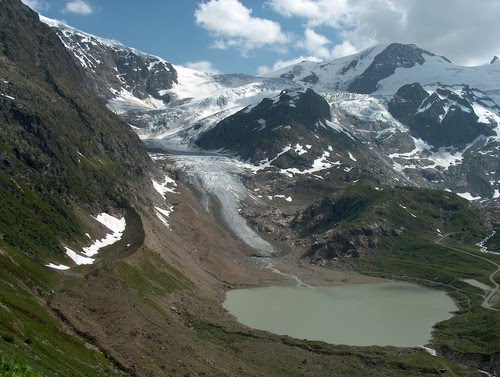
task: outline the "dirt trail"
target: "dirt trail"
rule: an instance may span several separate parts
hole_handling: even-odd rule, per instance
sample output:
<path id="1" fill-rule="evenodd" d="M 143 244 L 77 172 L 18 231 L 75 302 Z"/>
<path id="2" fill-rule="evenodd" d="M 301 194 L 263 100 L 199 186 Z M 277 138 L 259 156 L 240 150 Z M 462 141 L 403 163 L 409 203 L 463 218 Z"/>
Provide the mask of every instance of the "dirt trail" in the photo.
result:
<path id="1" fill-rule="evenodd" d="M 448 233 L 439 238 L 435 243 L 441 246 L 461 253 L 466 254 L 475 258 L 483 260 L 495 266 L 496 270 L 489 275 L 489 279 L 494 286 L 486 296 L 483 301 L 481 305 L 484 308 L 500 312 L 500 310 L 493 307 L 490 303 L 491 299 L 499 292 L 500 288 L 500 284 L 495 281 L 494 277 L 500 270 L 500 265 L 487 258 L 468 252 L 447 245 L 443 245 L 441 242 L 446 238 L 450 236 L 453 233 Z"/>

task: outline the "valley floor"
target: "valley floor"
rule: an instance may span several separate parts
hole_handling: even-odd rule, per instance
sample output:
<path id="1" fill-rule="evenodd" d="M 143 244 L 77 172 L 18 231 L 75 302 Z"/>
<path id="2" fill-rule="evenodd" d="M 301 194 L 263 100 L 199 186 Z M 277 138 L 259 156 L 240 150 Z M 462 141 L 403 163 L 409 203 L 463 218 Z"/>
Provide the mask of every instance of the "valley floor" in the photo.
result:
<path id="1" fill-rule="evenodd" d="M 207 191 L 200 190 L 199 181 L 192 179 L 192 172 L 175 169 L 175 162 L 166 157 L 155 159 L 166 173 L 176 177 L 175 192 L 166 193 L 166 203 L 173 206 L 173 212 L 162 222 L 153 209 L 138 208 L 136 214 L 130 214 L 123 240 L 103 251 L 101 260 L 91 268 L 81 267 L 60 273 L 62 281 L 47 301 L 47 311 L 64 325 L 59 329 L 106 354 L 107 375 L 123 373 L 144 376 L 185 375 L 230 376 L 236 375 L 253 376 L 322 376 L 326 375 L 419 376 L 442 375 L 444 371 L 453 376 L 479 376 L 477 369 L 461 366 L 441 356 L 433 356 L 421 349 L 408 349 L 392 347 L 349 347 L 295 339 L 246 328 L 221 307 L 226 291 L 239 287 L 282 285 L 296 285 L 298 280 L 311 285 L 330 285 L 364 283 L 382 281 L 379 277 L 364 275 L 352 270 L 311 264 L 297 252 L 278 252 L 271 259 L 254 256 L 256 251 L 243 242 L 227 224 L 227 213 L 235 212 L 222 206 L 241 202 L 214 200 L 214 195 L 207 196 Z M 48 375 L 57 375 L 59 369 L 49 359 L 29 359 L 34 366 Z M 268 237 L 265 241 L 278 250 L 283 250 L 285 243 Z M 91 368 L 84 375 L 103 375 L 102 366 Z M 80 375 L 78 367 L 68 364 L 66 375 Z M 21 354 L 2 344 L 2 349 L 16 358 Z"/>

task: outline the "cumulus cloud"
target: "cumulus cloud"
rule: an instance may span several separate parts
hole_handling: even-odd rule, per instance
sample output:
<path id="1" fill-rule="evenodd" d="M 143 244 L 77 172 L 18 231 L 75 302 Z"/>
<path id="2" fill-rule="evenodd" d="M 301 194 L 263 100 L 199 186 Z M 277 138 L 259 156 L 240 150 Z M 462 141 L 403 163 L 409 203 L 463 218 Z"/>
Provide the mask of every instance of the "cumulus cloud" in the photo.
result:
<path id="1" fill-rule="evenodd" d="M 269 20 L 252 16 L 252 9 L 247 8 L 237 0 L 211 0 L 200 3 L 195 13 L 195 18 L 196 24 L 210 32 L 216 39 L 212 46 L 219 49 L 238 48 L 245 55 L 252 49 L 260 47 L 275 46 L 284 45 L 290 38 L 283 32 L 279 23 Z"/>
<path id="2" fill-rule="evenodd" d="M 322 60 L 314 56 L 302 56 L 288 60 L 277 60 L 272 67 L 266 66 L 258 66 L 257 74 L 261 76 L 279 70 L 288 66 L 293 65 L 299 63 L 303 61 L 322 62 Z"/>
<path id="3" fill-rule="evenodd" d="M 358 50 L 348 41 L 344 41 L 344 42 L 335 46 L 331 51 L 331 55 L 333 59 L 345 56 L 351 55 L 357 52 Z"/>
<path id="4" fill-rule="evenodd" d="M 377 43 L 389 43 L 393 42 L 414 43 L 437 54 L 444 55 L 459 64 L 471 65 L 489 61 L 494 54 L 500 52 L 500 38 L 498 38 L 498 16 L 500 12 L 500 0 L 441 0 L 432 2 L 415 0 L 268 0 L 268 4 L 277 12 L 283 16 L 303 20 L 308 28 L 326 26 L 334 29 L 341 41 L 331 52 L 333 57 L 345 53 L 353 53 Z"/>
<path id="5" fill-rule="evenodd" d="M 218 69 L 213 66 L 212 62 L 206 61 L 197 61 L 193 62 L 186 62 L 185 66 L 192 69 L 204 72 L 212 73 L 217 74 L 221 72 Z"/>
<path id="6" fill-rule="evenodd" d="M 68 2 L 67 2 L 65 7 L 64 12 L 72 13 L 82 15 L 89 15 L 93 13 L 93 10 L 91 6 L 84 0 L 73 0 Z"/>
<path id="7" fill-rule="evenodd" d="M 41 0 L 22 0 L 23 3 L 28 6 L 33 10 L 39 12 L 45 10 L 47 10 L 49 6 L 48 5 L 45 1 Z"/>
<path id="8" fill-rule="evenodd" d="M 349 0 L 296 0 L 292 1 L 288 0 L 271 0 L 269 2 L 274 9 L 279 13 L 287 17 L 298 16 L 307 19 L 307 25 L 311 27 L 327 24 L 330 26 L 337 28 L 341 26 L 343 22 L 350 13 L 349 8 L 350 7 Z"/>
<path id="9" fill-rule="evenodd" d="M 307 28 L 304 32 L 304 39 L 299 45 L 307 50 L 307 52 L 319 58 L 326 59 L 330 59 L 332 55 L 328 47 L 332 43 L 329 39 L 323 35 L 316 33 L 312 28 Z"/>
<path id="10" fill-rule="evenodd" d="M 304 32 L 304 39 L 299 42 L 298 46 L 305 49 L 308 53 L 317 58 L 323 60 L 329 60 L 349 55 L 356 53 L 359 50 L 348 41 L 345 41 L 330 48 L 332 42 L 327 37 L 316 32 L 310 28 L 306 28 Z"/>

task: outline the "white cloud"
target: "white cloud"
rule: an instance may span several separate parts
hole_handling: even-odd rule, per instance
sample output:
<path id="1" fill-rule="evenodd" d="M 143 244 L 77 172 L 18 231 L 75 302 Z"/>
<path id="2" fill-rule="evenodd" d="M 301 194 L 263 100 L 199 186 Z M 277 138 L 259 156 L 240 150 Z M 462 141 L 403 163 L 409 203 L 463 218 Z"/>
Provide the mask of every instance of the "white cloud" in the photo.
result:
<path id="1" fill-rule="evenodd" d="M 329 39 L 322 35 L 315 32 L 313 29 L 307 28 L 304 32 L 304 39 L 299 45 L 307 50 L 308 53 L 313 55 L 319 58 L 326 59 L 331 59 L 331 53 L 327 46 L 332 43 Z"/>
<path id="2" fill-rule="evenodd" d="M 500 50 L 500 38 L 498 38 L 498 16 L 500 12 L 500 0 L 441 0 L 432 2 L 417 0 L 267 0 L 273 9 L 285 17 L 294 17 L 304 20 L 307 27 L 327 26 L 334 29 L 341 41 L 331 52 L 332 57 L 340 56 L 345 53 L 353 53 L 377 43 L 389 43 L 393 42 L 412 43 L 437 54 L 446 56 L 457 63 L 466 65 L 489 62 L 494 54 Z"/>
<path id="3" fill-rule="evenodd" d="M 194 62 L 188 62 L 184 65 L 188 68 L 204 72 L 212 73 L 217 74 L 221 72 L 218 69 L 213 66 L 212 62 L 206 61 L 198 61 Z"/>
<path id="4" fill-rule="evenodd" d="M 41 11 L 46 10 L 50 7 L 49 6 L 45 1 L 41 0 L 22 0 L 23 3 L 28 6 L 33 10 L 38 12 Z"/>
<path id="5" fill-rule="evenodd" d="M 344 42 L 335 46 L 331 52 L 332 57 L 333 59 L 345 56 L 351 55 L 359 51 L 348 41 L 344 41 Z"/>
<path id="6" fill-rule="evenodd" d="M 279 23 L 269 20 L 252 16 L 252 10 L 246 7 L 237 0 L 208 0 L 210 1 L 200 3 L 195 13 L 195 22 L 201 27 L 209 31 L 213 36 L 217 38 L 212 47 L 223 49 L 232 48 L 237 48 L 241 50 L 244 55 L 254 48 L 279 45 L 287 42 L 290 38 L 282 31 Z"/>
<path id="7" fill-rule="evenodd" d="M 306 28 L 304 32 L 304 39 L 297 46 L 304 48 L 309 54 L 322 60 L 329 60 L 353 54 L 359 51 L 358 49 L 346 40 L 330 49 L 329 47 L 332 43 L 328 38 L 323 35 L 319 34 L 310 28 Z"/>
<path id="8" fill-rule="evenodd" d="M 292 17 L 296 16 L 304 18 L 307 20 L 307 25 L 312 27 L 326 24 L 336 28 L 340 27 L 343 22 L 350 14 L 350 7 L 349 0 L 296 0 L 292 1 L 288 0 L 272 0 L 268 2 L 277 12 L 287 17 Z"/>
<path id="9" fill-rule="evenodd" d="M 89 15 L 93 13 L 93 9 L 92 8 L 85 0 L 73 0 L 68 2 L 67 2 L 65 7 L 64 12 L 67 12 L 82 15 Z"/>
<path id="10" fill-rule="evenodd" d="M 322 60 L 314 56 L 300 56 L 300 57 L 288 60 L 277 60 L 272 67 L 266 66 L 259 66 L 257 72 L 258 75 L 265 75 L 272 72 L 279 70 L 288 66 L 293 65 L 299 63 L 303 61 L 322 62 Z"/>

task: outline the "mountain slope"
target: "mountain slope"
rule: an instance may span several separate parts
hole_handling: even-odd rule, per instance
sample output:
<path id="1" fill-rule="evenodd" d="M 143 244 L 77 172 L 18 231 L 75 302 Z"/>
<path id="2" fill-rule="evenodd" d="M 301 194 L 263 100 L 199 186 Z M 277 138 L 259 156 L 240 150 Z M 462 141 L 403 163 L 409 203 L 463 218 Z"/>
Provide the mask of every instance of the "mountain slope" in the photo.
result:
<path id="1" fill-rule="evenodd" d="M 230 151 L 238 155 L 243 159 L 255 163 L 265 160 L 275 159 L 275 165 L 282 168 L 296 167 L 303 168 L 321 155 L 321 147 L 318 143 L 318 138 L 323 139 L 328 129 L 327 124 L 331 122 L 331 115 L 328 103 L 320 96 L 310 89 L 304 92 L 284 91 L 278 96 L 272 99 L 267 98 L 255 106 L 250 106 L 223 120 L 202 135 L 196 142 L 198 146 L 207 149 L 222 149 Z M 274 159 L 281 154 L 286 147 L 291 148 L 292 144 L 302 145 L 296 156 L 296 161 L 285 162 L 283 158 Z M 327 149 L 328 140 L 323 140 L 323 149 Z M 346 135 L 342 135 L 345 139 L 350 140 Z M 315 148 L 311 148 L 314 143 Z"/>
<path id="2" fill-rule="evenodd" d="M 75 62 L 83 68 L 86 74 L 87 81 L 98 95 L 107 100 L 113 100 L 110 105 L 118 110 L 130 106 L 140 106 L 146 108 L 160 108 L 170 101 L 170 95 L 166 93 L 177 81 L 177 72 L 171 64 L 157 57 L 143 53 L 114 41 L 96 37 L 73 28 L 63 23 L 41 16 L 42 21 L 53 28 L 58 34 L 65 47 L 71 52 Z"/>
<path id="3" fill-rule="evenodd" d="M 308 72 L 267 79 L 241 75 L 213 75 L 175 67 L 178 82 L 155 88 L 169 95 L 156 109 L 133 95 L 128 107 L 113 107 L 150 143 L 157 142 L 160 146 L 179 141 L 189 153 L 175 159 L 175 177 L 189 186 L 179 183 L 175 197 L 175 215 L 157 210 L 160 227 L 145 228 L 147 246 L 139 252 L 92 273 L 92 278 L 54 296 L 52 306 L 83 330 L 105 343 L 113 356 L 137 374 L 179 372 L 180 368 L 221 374 L 233 372 L 276 375 L 290 370 L 297 374 L 324 374 L 324 363 L 334 363 L 337 374 L 347 374 L 360 369 L 339 370 L 337 361 L 323 346 L 306 343 L 290 347 L 289 339 L 275 344 L 272 336 L 243 331 L 221 310 L 219 301 L 229 287 L 273 281 L 264 269 L 245 256 L 260 254 L 246 246 L 234 225 L 246 224 L 240 213 L 249 214 L 250 226 L 268 235 L 265 240 L 282 247 L 287 260 L 297 264 L 313 262 L 385 276 L 402 273 L 414 283 L 424 278 L 446 286 L 450 293 L 455 285 L 463 288 L 462 275 L 484 280 L 491 272 L 486 262 L 471 264 L 474 259 L 461 257 L 436 244 L 442 231 L 456 232 L 457 245 L 477 252 L 474 244 L 487 235 L 484 219 L 466 201 L 446 192 L 394 186 L 415 185 L 426 187 L 478 187 L 488 197 L 495 195 L 481 160 L 465 155 L 490 148 L 488 135 L 466 150 L 435 147 L 414 136 L 415 129 L 395 119 L 388 111 L 387 102 L 395 92 L 378 98 L 370 95 L 334 92 L 355 82 L 364 90 L 396 77 L 402 71 L 420 72 L 429 62 L 449 67 L 447 60 L 412 46 L 397 46 L 391 50 L 379 46 L 359 55 L 355 64 L 348 59 L 329 65 L 345 72 L 342 78 Z M 474 310 L 475 331 L 466 333 L 467 347 L 455 347 L 462 335 L 451 326 L 449 337 L 443 344 L 457 352 L 480 352 L 488 361 L 477 364 L 494 371 L 496 342 L 489 337 L 487 323 L 498 329 L 495 313 Z M 216 154 L 198 152 L 190 148 L 194 140 L 205 148 L 223 148 L 259 165 L 253 166 Z M 324 355 L 297 367 L 289 357 L 302 346 Z M 75 57 L 92 53 L 93 46 L 67 43 Z M 439 361 L 427 370 L 414 371 L 412 361 L 402 366 L 407 374 L 438 373 Z M 311 91 L 296 90 L 299 85 L 328 89 L 321 96 Z M 157 256 L 165 252 L 175 263 L 165 265 Z M 352 363 L 352 352 L 341 351 L 343 363 Z M 109 105 L 125 99 L 119 94 L 114 98 L 102 97 Z M 79 63 L 92 83 L 91 68 Z M 297 250 L 312 258 L 298 262 Z M 170 169 L 167 156 L 154 156 Z M 73 33 L 59 33 L 61 40 L 73 38 Z M 148 64 L 135 66 L 147 76 Z M 448 94 L 441 105 L 443 111 L 451 100 Z M 160 244 L 157 255 L 146 248 Z M 373 65 L 375 59 L 387 67 L 380 69 Z M 233 219 L 232 233 L 223 229 Z M 390 350 L 378 350 L 378 360 Z M 493 151 L 489 164 L 498 164 Z M 362 354 L 371 355 L 371 349 L 362 349 Z M 169 188 L 157 184 L 164 194 Z M 216 367 L 211 360 L 224 360 Z M 404 358 L 408 350 L 398 350 Z M 227 201 L 233 210 L 227 213 Z"/>
<path id="4" fill-rule="evenodd" d="M 148 193 L 153 190 L 150 177 L 156 171 L 144 146 L 128 125 L 107 109 L 85 84 L 82 74 L 55 33 L 38 19 L 38 15 L 19 1 L 1 0 L 0 5 L 0 296 L 0 353 L 24 359 L 46 375 L 117 375 L 119 368 L 99 350 L 73 331 L 70 325 L 58 319 L 49 308 L 48 302 L 53 292 L 61 289 L 64 280 L 62 272 L 43 266 L 51 262 L 64 264 L 51 266 L 73 269 L 68 273 L 73 280 L 87 272 L 77 265 L 62 245 L 87 246 L 91 237 L 104 237 L 110 230 L 93 217 L 104 211 L 128 220 L 137 215 L 134 209 L 149 202 Z"/>
<path id="5" fill-rule="evenodd" d="M 2 27 L 0 76 L 2 80 L 0 104 L 0 118 L 3 126 L 0 130 L 2 175 L 2 192 L 4 196 L 35 197 L 43 196 L 42 202 L 49 200 L 55 208 L 54 213 L 68 218 L 68 205 L 60 200 L 68 199 L 89 208 L 122 207 L 129 205 L 136 200 L 137 188 L 145 184 L 152 165 L 144 147 L 138 138 L 126 124 L 107 110 L 95 96 L 85 86 L 80 72 L 59 40 L 49 28 L 38 21 L 36 14 L 15 7 L 10 2 L 4 2 L 0 22 Z M 19 228 L 30 224 L 8 223 L 14 219 L 8 216 L 2 216 L 2 228 L 6 229 L 4 239 L 18 238 L 23 233 Z M 51 205 L 45 211 L 50 211 Z"/>
<path id="6" fill-rule="evenodd" d="M 414 136 L 422 139 L 435 147 L 446 147 L 461 146 L 472 142 L 479 137 L 500 136 L 500 108 L 487 96 L 477 90 L 471 90 L 468 86 L 460 87 L 437 87 L 429 94 L 419 83 L 402 86 L 388 104 L 389 112 L 397 119 L 409 127 Z"/>
<path id="7" fill-rule="evenodd" d="M 338 125 L 337 131 L 346 131 L 359 141 L 360 155 L 370 155 L 367 165 L 381 167 L 388 182 L 452 190 L 468 197 L 487 202 L 498 199 L 497 155 L 498 113 L 495 103 L 489 101 L 498 98 L 499 77 L 498 64 L 475 67 L 457 67 L 447 59 L 415 46 L 394 43 L 389 45 L 378 45 L 357 54 L 325 63 L 303 62 L 271 74 L 269 78 L 258 78 L 246 75 L 213 75 L 175 66 L 177 82 L 159 89 L 170 98 L 168 103 L 162 102 L 157 110 L 152 106 L 137 103 L 138 97 L 126 100 L 119 96 L 109 100 L 107 104 L 122 116 L 151 148 L 188 149 L 196 144 L 210 149 L 231 148 L 212 137 L 217 131 L 211 129 L 228 119 L 246 106 L 255 106 L 265 98 L 275 98 L 282 90 L 311 88 L 325 97 L 331 108 L 333 125 Z M 425 123 L 428 114 L 436 109 L 437 104 L 427 109 L 421 107 L 419 115 L 402 117 L 394 111 L 397 92 L 402 86 L 418 83 L 429 93 L 449 91 L 453 94 L 441 96 L 431 133 Z M 123 48 L 53 21 L 56 31 L 75 58 L 83 54 L 89 59 L 101 49 L 113 50 Z M 273 155 L 265 156 L 261 161 L 273 159 L 287 147 L 314 145 L 316 141 L 311 139 L 308 143 L 289 139 L 279 151 L 273 149 Z M 298 166 L 287 164 L 288 168 L 302 170 L 313 163 L 313 153 L 303 153 L 295 159 Z M 461 108 L 453 105 L 467 84 L 471 95 L 459 100 L 469 102 L 465 107 L 472 112 L 453 111 Z M 245 141 L 241 138 L 241 145 L 231 151 L 246 159 L 250 157 Z M 351 148 L 346 143 L 336 150 L 340 155 L 347 155 Z M 79 45 L 82 36 L 92 39 L 96 44 Z M 154 59 L 148 55 L 129 49 L 143 59 Z M 344 91 L 373 92 L 369 95 L 354 93 L 350 95 Z M 92 69 L 83 67 L 92 81 Z M 148 68 L 142 68 L 140 75 L 149 75 Z M 262 130 L 253 136 L 261 136 L 268 131 Z M 318 153 L 325 149 L 328 145 L 317 147 Z M 388 112 L 389 102 L 393 113 Z M 290 157 L 284 154 L 279 160 Z M 297 111 L 289 108 L 290 114 Z"/>
<path id="8" fill-rule="evenodd" d="M 304 62 L 270 73 L 268 77 L 287 77 L 306 87 L 309 87 L 320 93 L 329 93 L 333 91 L 347 91 L 355 93 L 379 95 L 387 97 L 393 96 L 401 86 L 417 82 L 424 86 L 431 84 L 458 85 L 467 84 L 472 88 L 481 89 L 497 103 L 500 103 L 500 66 L 496 64 L 490 64 L 474 67 L 465 67 L 454 65 L 447 58 L 439 56 L 413 45 L 405 45 L 394 43 L 387 45 L 379 45 L 368 49 L 356 54 L 324 63 L 318 63 Z M 316 77 L 313 81 L 310 77 Z"/>

